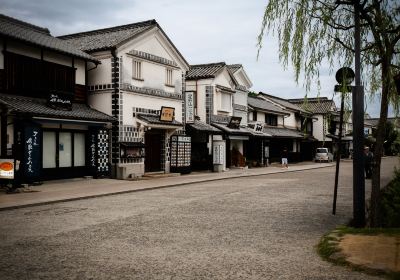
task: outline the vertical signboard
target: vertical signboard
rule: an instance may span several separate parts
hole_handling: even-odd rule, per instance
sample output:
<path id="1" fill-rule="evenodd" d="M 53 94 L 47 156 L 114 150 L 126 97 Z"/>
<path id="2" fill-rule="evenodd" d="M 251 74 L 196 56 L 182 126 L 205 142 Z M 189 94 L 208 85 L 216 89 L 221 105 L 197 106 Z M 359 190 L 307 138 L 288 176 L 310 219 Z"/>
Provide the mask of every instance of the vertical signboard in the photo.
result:
<path id="1" fill-rule="evenodd" d="M 97 156 L 96 150 L 97 136 L 97 130 L 93 129 L 90 129 L 88 133 L 87 142 L 87 165 L 91 173 L 94 174 L 96 173 L 96 169 L 97 165 L 96 166 Z"/>
<path id="2" fill-rule="evenodd" d="M 186 123 L 194 123 L 194 92 L 190 91 L 186 91 L 188 92 L 185 92 L 186 116 Z"/>
<path id="3" fill-rule="evenodd" d="M 23 170 L 22 168 L 23 175 L 26 179 L 31 180 L 36 179 L 40 177 L 41 163 L 41 142 L 42 144 L 41 135 L 41 131 L 40 127 L 33 125 L 26 125 L 24 128 L 24 138 L 23 136 L 24 142 L 23 141 L 24 149 L 24 154 L 22 162 Z"/>

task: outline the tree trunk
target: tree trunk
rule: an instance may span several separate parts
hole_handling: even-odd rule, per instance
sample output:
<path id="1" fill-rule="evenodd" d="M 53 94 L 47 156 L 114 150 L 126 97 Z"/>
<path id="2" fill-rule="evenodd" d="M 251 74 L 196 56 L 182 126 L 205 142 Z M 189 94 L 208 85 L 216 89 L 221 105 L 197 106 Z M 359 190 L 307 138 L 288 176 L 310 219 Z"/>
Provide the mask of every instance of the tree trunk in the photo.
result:
<path id="1" fill-rule="evenodd" d="M 381 166 L 381 159 L 383 152 L 383 148 L 388 111 L 389 95 L 390 85 L 389 64 L 386 59 L 382 64 L 382 68 L 381 72 L 382 78 L 382 93 L 380 113 L 380 117 L 377 129 L 375 149 L 374 150 L 374 162 L 372 176 L 372 183 L 371 196 L 369 218 L 369 227 L 376 227 L 380 226 L 380 213 L 379 209 L 380 203 L 380 188 Z"/>

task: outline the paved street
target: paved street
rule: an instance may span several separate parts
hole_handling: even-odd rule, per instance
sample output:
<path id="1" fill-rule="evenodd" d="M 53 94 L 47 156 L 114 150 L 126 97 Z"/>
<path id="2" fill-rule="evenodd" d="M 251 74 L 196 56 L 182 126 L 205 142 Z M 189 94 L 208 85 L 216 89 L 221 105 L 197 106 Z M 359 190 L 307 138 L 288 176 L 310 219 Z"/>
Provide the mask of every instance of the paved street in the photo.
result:
<path id="1" fill-rule="evenodd" d="M 315 251 L 315 246 L 323 234 L 350 219 L 352 209 L 351 162 L 342 162 L 337 212 L 336 216 L 331 215 L 334 172 L 334 167 L 303 171 L 223 180 L 131 193 L 19 209 L 0 212 L 0 279 L 379 279 L 322 261 Z M 382 182 L 387 183 L 392 175 L 394 165 L 399 163 L 397 158 L 388 158 L 383 161 Z M 371 187 L 368 180 L 367 191 Z"/>

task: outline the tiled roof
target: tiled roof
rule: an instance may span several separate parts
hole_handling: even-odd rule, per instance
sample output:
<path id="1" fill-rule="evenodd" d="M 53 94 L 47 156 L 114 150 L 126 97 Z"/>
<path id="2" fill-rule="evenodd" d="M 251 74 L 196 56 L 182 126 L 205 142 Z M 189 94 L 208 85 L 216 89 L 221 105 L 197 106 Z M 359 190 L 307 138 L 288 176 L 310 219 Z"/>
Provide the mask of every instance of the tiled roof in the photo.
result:
<path id="1" fill-rule="evenodd" d="M 234 73 L 242 67 L 242 65 L 240 64 L 230 64 L 232 65 L 228 65 L 228 67 L 232 72 L 233 73 Z"/>
<path id="2" fill-rule="evenodd" d="M 303 138 L 304 135 L 300 132 L 296 130 L 286 128 L 278 127 L 264 127 L 263 132 L 272 135 L 273 137 L 288 138 Z"/>
<path id="3" fill-rule="evenodd" d="M 367 123 L 374 127 L 377 127 L 379 122 L 379 118 L 369 118 L 364 120 L 364 123 Z M 393 123 L 396 128 L 400 127 L 400 119 L 398 118 L 387 118 L 387 121 Z"/>
<path id="4" fill-rule="evenodd" d="M 183 126 L 182 123 L 179 122 L 174 119 L 172 122 L 165 121 L 161 121 L 159 116 L 158 115 L 142 114 L 138 114 L 137 117 L 142 120 L 146 122 L 146 123 L 158 125 L 173 126 L 174 126 L 178 127 Z"/>
<path id="5" fill-rule="evenodd" d="M 4 36 L 28 43 L 36 45 L 40 47 L 46 48 L 57 52 L 95 62 L 99 62 L 97 60 L 88 54 L 80 50 L 71 44 L 59 39 L 52 36 L 47 28 L 42 28 L 10 17 L 0 14 L 0 35 Z"/>
<path id="6" fill-rule="evenodd" d="M 336 111 L 336 106 L 333 100 L 331 100 L 326 97 L 318 97 L 320 98 L 294 99 L 288 99 L 289 101 L 290 102 L 299 106 L 302 108 L 315 114 L 326 114 L 331 112 Z M 331 109 L 334 108 L 334 110 Z"/>
<path id="7" fill-rule="evenodd" d="M 281 98 L 268 94 L 261 92 L 259 92 L 259 94 L 266 97 L 272 101 L 288 109 L 301 112 L 303 113 L 307 113 L 308 112 L 296 104 L 293 104 L 288 100 Z"/>
<path id="8" fill-rule="evenodd" d="M 81 50 L 89 52 L 100 50 L 104 50 L 112 48 L 117 46 L 150 29 L 157 26 L 157 21 L 153 20 L 146 21 L 130 24 L 108 28 L 100 29 L 91 31 L 72 34 L 57 37 L 72 44 Z"/>
<path id="9" fill-rule="evenodd" d="M 250 95 L 247 100 L 248 100 L 248 105 L 256 109 L 275 113 L 280 114 L 289 114 L 283 110 L 279 107 L 261 98 L 254 97 L 250 97 Z"/>
<path id="10" fill-rule="evenodd" d="M 244 128 L 246 129 L 250 132 L 252 137 L 256 137 L 259 138 L 257 137 L 266 138 L 271 138 L 272 136 L 273 135 L 263 132 L 265 131 L 259 132 L 254 131 L 254 124 L 249 124 L 249 126 Z"/>
<path id="11" fill-rule="evenodd" d="M 91 108 L 85 104 L 75 103 L 72 104 L 72 110 L 68 111 L 54 109 L 48 106 L 47 105 L 47 100 L 43 98 L 38 98 L 26 97 L 14 95 L 0 94 L 0 103 L 6 105 L 8 109 L 16 112 L 29 114 L 35 117 L 47 117 L 67 119 L 80 120 L 103 121 L 108 122 L 112 122 L 116 120 L 115 118 L 106 114 Z"/>
<path id="12" fill-rule="evenodd" d="M 190 68 L 186 75 L 186 80 L 196 79 L 200 79 L 213 78 L 226 66 L 225 62 L 220 62 L 216 63 L 202 64 L 194 65 L 190 65 Z"/>
<path id="13" fill-rule="evenodd" d="M 188 130 L 190 130 L 192 129 L 196 131 L 206 132 L 214 134 L 222 134 L 222 131 L 210 125 L 199 120 L 195 120 L 193 124 L 187 124 Z"/>
<path id="14" fill-rule="evenodd" d="M 249 136 L 253 134 L 246 128 L 240 127 L 238 129 L 234 129 L 227 126 L 227 124 L 216 123 L 212 123 L 212 125 L 228 134 L 233 135 L 238 135 Z"/>

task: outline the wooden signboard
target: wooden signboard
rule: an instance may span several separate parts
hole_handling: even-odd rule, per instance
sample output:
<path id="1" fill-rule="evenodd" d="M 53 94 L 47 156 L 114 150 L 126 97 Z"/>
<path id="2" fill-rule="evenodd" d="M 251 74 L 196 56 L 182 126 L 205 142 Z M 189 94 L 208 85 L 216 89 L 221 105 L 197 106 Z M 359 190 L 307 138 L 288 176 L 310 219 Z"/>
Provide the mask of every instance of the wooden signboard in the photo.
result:
<path id="1" fill-rule="evenodd" d="M 161 107 L 160 116 L 160 121 L 172 122 L 174 119 L 174 114 L 175 108 L 169 107 L 163 107 L 165 106 Z"/>

